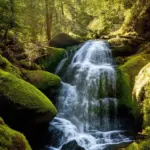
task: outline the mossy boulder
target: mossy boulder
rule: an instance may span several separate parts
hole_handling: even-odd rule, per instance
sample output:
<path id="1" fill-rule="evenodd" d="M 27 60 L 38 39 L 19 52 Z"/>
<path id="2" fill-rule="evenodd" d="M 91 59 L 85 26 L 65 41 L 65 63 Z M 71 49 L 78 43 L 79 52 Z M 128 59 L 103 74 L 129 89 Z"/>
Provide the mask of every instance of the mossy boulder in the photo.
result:
<path id="1" fill-rule="evenodd" d="M 126 62 L 122 65 L 118 66 L 118 69 L 122 72 L 127 74 L 129 79 L 129 83 L 131 84 L 131 88 L 133 88 L 136 75 L 137 75 L 142 67 L 149 63 L 150 58 L 150 54 L 136 54 L 138 55 L 134 55 L 127 58 Z"/>
<path id="2" fill-rule="evenodd" d="M 20 78 L 21 78 L 21 73 L 19 69 L 13 65 L 4 57 L 3 58 L 0 54 L 0 69 L 4 70 L 11 73 Z"/>
<path id="3" fill-rule="evenodd" d="M 34 61 L 36 62 L 46 70 L 50 72 L 55 72 L 55 70 L 60 61 L 64 58 L 65 55 L 66 57 L 66 53 L 65 49 L 59 48 L 50 47 L 46 47 L 41 51 L 43 51 L 43 55 L 42 55 Z"/>
<path id="4" fill-rule="evenodd" d="M 24 70 L 23 73 L 26 78 L 27 82 L 28 81 L 35 86 L 40 90 L 48 97 L 52 100 L 55 105 L 56 101 L 56 97 L 58 96 L 59 89 L 61 84 L 61 80 L 57 75 L 50 73 L 46 71 L 38 70 L 28 71 L 30 70 Z"/>
<path id="5" fill-rule="evenodd" d="M 57 75 L 50 73 L 46 71 L 38 70 L 34 70 L 30 71 L 28 70 L 24 70 L 24 74 L 29 82 L 35 86 L 39 89 L 42 90 L 46 90 L 47 88 L 58 87 L 60 86 L 61 80 Z"/>
<path id="6" fill-rule="evenodd" d="M 78 41 L 69 35 L 65 33 L 61 33 L 57 34 L 55 37 L 54 36 L 50 42 L 50 46 L 60 48 L 64 48 L 75 45 L 78 45 L 80 43 Z"/>
<path id="7" fill-rule="evenodd" d="M 18 78 L 14 75 L 10 73 L 0 70 L 0 115 L 4 118 L 6 123 L 12 128 L 18 131 L 19 131 L 23 132 L 28 139 L 30 143 L 33 147 L 36 145 L 41 144 L 42 139 L 41 139 L 46 132 L 48 127 L 49 122 L 54 118 L 57 112 L 56 108 L 54 106 L 50 100 L 39 90 L 34 86 L 27 82 L 23 80 Z"/>
<path id="8" fill-rule="evenodd" d="M 149 63 L 144 67 L 143 67 L 136 78 L 136 79 L 133 91 L 133 95 L 134 99 L 141 107 L 142 112 L 143 114 L 144 126 L 150 125 L 150 63 Z"/>
<path id="9" fill-rule="evenodd" d="M 18 78 L 12 74 L 1 70 L 0 71 L 0 114 L 10 126 L 10 123 L 12 126 L 21 128 L 29 126 L 32 124 L 41 123 L 47 123 L 53 119 L 53 118 L 56 114 L 56 109 L 50 100 L 41 92 L 34 86 L 27 82 L 23 80 Z M 20 126 L 17 124 L 21 124 Z"/>
<path id="10" fill-rule="evenodd" d="M 136 41 L 135 43 L 135 40 L 127 38 L 115 37 L 117 38 L 112 38 L 108 40 L 108 44 L 109 43 L 112 50 L 113 55 L 116 56 L 129 56 L 136 53 L 138 49 L 137 47 L 139 44 L 140 43 Z"/>
<path id="11" fill-rule="evenodd" d="M 117 97 L 119 101 L 119 108 L 120 114 L 124 114 L 124 111 L 127 111 L 134 115 L 134 117 L 138 118 L 139 116 L 141 119 L 140 113 L 140 109 L 136 102 L 132 100 L 132 91 L 134 86 L 135 78 L 138 74 L 141 68 L 146 65 L 149 61 L 150 59 L 150 55 L 148 54 L 139 54 L 137 55 L 136 55 L 128 57 L 126 62 L 122 65 L 118 66 L 117 71 Z"/>
<path id="12" fill-rule="evenodd" d="M 28 61 L 24 60 L 21 60 L 18 62 L 21 67 L 22 68 L 30 70 L 41 70 L 41 66 L 33 62 Z"/>
<path id="13" fill-rule="evenodd" d="M 7 126 L 4 122 L 2 118 L 0 118 L 0 150 L 31 150 L 31 148 L 28 142 L 23 134 L 12 129 Z"/>
<path id="14" fill-rule="evenodd" d="M 4 71 L 2 70 L 0 70 L 0 84 L 1 82 L 0 89 L 0 93 L 1 93 L 5 96 L 12 102 L 15 104 L 18 104 L 23 106 L 28 109 L 34 110 L 37 112 L 42 113 L 47 112 L 51 112 L 53 117 L 55 114 L 56 116 L 56 109 L 53 105 L 48 98 L 32 85 L 27 82 L 23 80 L 18 78 L 12 74 Z"/>

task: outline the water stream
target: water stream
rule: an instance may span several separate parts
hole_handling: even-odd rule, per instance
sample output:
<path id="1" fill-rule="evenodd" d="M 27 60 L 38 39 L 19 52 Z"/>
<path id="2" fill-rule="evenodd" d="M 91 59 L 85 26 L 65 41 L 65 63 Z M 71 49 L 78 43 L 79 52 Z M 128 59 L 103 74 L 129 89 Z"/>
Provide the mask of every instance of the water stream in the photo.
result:
<path id="1" fill-rule="evenodd" d="M 64 144 L 74 140 L 82 147 L 87 150 L 101 150 L 108 149 L 110 145 L 116 145 L 122 143 L 127 143 L 132 140 L 124 135 L 124 131 L 119 129 L 119 122 L 117 118 L 117 105 L 118 103 L 116 97 L 116 73 L 113 62 L 111 51 L 109 47 L 105 41 L 91 40 L 85 43 L 74 55 L 70 64 L 64 74 L 62 85 L 59 95 L 58 102 L 58 112 L 57 116 L 51 123 L 49 128 L 50 132 L 54 133 L 55 138 L 55 142 L 50 143 L 53 145 L 48 149 L 53 150 L 60 150 Z M 68 57 L 60 63 L 56 71 L 57 73 L 60 71 Z"/>

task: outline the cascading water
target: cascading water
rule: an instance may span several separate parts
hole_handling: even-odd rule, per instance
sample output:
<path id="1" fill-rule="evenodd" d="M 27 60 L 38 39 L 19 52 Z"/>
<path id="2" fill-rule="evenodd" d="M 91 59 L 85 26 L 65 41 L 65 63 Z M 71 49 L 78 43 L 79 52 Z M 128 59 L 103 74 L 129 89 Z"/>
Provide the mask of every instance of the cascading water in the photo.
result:
<path id="1" fill-rule="evenodd" d="M 56 118 L 51 122 L 50 126 L 50 132 L 54 132 L 55 129 L 55 137 L 58 142 L 51 143 L 53 147 L 49 147 L 49 149 L 61 149 L 63 145 L 71 141 L 75 141 L 86 150 L 102 150 L 106 148 L 110 145 L 117 145 L 115 144 L 130 142 L 131 140 L 123 135 L 124 131 L 120 130 L 116 130 L 120 127 L 117 118 L 117 110 L 116 87 L 116 73 L 114 68 L 111 53 L 111 51 L 105 41 L 90 40 L 85 43 L 74 55 L 72 61 L 68 67 L 63 78 L 64 82 L 63 81 L 59 96 L 58 109 L 58 114 Z M 65 58 L 58 67 L 57 72 L 60 70 L 66 60 Z"/>

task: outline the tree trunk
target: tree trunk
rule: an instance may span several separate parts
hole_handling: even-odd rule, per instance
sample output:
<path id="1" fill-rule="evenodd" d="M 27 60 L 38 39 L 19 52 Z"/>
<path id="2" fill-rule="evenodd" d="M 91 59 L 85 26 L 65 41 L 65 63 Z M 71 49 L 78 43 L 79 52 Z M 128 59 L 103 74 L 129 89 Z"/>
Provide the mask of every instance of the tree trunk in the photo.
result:
<path id="1" fill-rule="evenodd" d="M 53 0 L 50 2 L 49 0 L 45 0 L 45 5 L 46 13 L 45 11 L 46 15 L 46 33 L 48 44 L 50 43 L 52 32 L 53 15 L 54 5 L 54 0 Z"/>
<path id="2" fill-rule="evenodd" d="M 14 0 L 10 0 L 10 7 L 11 13 L 10 24 L 10 28 L 13 28 L 15 25 L 15 18 L 14 5 Z"/>
<path id="3" fill-rule="evenodd" d="M 31 41 L 36 44 L 38 40 L 37 35 L 37 22 L 36 15 L 37 15 L 34 8 L 36 7 L 36 4 L 34 0 L 32 0 L 30 1 L 31 13 L 31 19 L 30 17 L 31 21 L 31 37 L 32 37 Z"/>

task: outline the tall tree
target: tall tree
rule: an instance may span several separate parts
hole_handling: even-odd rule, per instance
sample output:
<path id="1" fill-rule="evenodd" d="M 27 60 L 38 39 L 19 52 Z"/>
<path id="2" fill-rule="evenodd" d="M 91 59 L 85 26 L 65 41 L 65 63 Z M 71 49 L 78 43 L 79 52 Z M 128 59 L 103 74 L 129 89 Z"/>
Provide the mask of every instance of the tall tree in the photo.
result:
<path id="1" fill-rule="evenodd" d="M 10 0 L 10 9 L 11 13 L 10 20 L 10 26 L 13 28 L 15 25 L 15 18 L 14 5 L 14 0 Z"/>
<path id="2" fill-rule="evenodd" d="M 45 8 L 46 22 L 46 32 L 48 43 L 50 42 L 52 34 L 52 28 L 53 20 L 53 16 L 54 10 L 55 0 L 45 0 Z"/>

